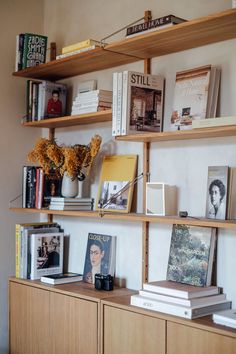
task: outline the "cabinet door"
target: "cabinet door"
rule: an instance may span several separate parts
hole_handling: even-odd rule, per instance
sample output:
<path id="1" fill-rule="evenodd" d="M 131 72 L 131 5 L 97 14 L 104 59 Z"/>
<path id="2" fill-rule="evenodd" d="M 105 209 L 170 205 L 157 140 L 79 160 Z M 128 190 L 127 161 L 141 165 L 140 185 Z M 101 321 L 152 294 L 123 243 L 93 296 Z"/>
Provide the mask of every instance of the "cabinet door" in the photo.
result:
<path id="1" fill-rule="evenodd" d="M 96 354 L 98 350 L 98 304 L 94 302 L 63 295 L 64 294 L 50 293 L 50 307 L 51 329 L 51 344 L 52 350 L 49 354 Z"/>
<path id="2" fill-rule="evenodd" d="M 123 310 L 108 306 L 104 306 L 103 331 L 103 354 L 119 354 L 123 353 L 128 354 L 165 354 L 165 321 L 153 317 L 135 313 L 130 311 Z"/>
<path id="3" fill-rule="evenodd" d="M 50 353 L 49 330 L 49 292 L 39 289 L 11 282 L 10 283 L 10 301 L 9 305 L 10 313 L 9 317 L 10 327 L 10 354 L 46 354 Z"/>
<path id="4" fill-rule="evenodd" d="M 236 354 L 236 340 L 232 338 L 221 335 L 216 334 L 206 331 L 186 326 L 168 322 L 167 325 L 167 354 L 227 354 Z"/>

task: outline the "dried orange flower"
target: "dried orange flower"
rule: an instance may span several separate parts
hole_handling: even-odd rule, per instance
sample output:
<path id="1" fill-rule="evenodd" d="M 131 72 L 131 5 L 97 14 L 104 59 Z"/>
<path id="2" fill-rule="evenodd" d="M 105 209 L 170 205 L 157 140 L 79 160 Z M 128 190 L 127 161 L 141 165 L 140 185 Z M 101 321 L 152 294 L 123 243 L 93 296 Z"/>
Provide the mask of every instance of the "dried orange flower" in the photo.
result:
<path id="1" fill-rule="evenodd" d="M 34 148 L 28 155 L 28 160 L 34 163 L 39 163 L 45 173 L 49 174 L 52 169 L 62 176 L 66 172 L 73 179 L 79 176 L 88 175 L 90 171 L 93 161 L 99 151 L 102 139 L 99 135 L 95 135 L 91 140 L 90 145 L 83 145 L 77 144 L 73 146 L 58 146 L 55 140 L 51 140 L 44 138 L 40 138 L 36 143 Z"/>

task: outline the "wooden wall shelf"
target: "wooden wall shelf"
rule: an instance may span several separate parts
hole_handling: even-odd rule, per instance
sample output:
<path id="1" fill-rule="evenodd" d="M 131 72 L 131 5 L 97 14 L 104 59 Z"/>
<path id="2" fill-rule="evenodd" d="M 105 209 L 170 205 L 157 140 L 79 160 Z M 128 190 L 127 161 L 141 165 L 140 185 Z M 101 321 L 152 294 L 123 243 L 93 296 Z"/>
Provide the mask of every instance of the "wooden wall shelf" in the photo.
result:
<path id="1" fill-rule="evenodd" d="M 38 121 L 30 122 L 25 122 L 21 124 L 24 126 L 43 128 L 59 128 L 72 126 L 88 124 L 112 121 L 112 110 L 110 109 L 108 110 L 93 113 L 89 113 L 71 116 L 66 116 L 58 118 L 54 118 L 46 119 Z"/>
<path id="2" fill-rule="evenodd" d="M 200 226 L 211 227 L 216 227 L 230 229 L 236 229 L 236 220 L 217 220 L 201 218 L 181 218 L 177 216 L 150 216 L 139 213 L 127 213 L 129 214 L 121 213 L 114 213 L 106 212 L 102 214 L 97 211 L 61 211 L 44 209 L 16 208 L 10 208 L 11 211 L 16 212 L 33 213 L 37 214 L 41 213 L 42 214 L 62 216 L 80 217 L 87 218 L 96 218 L 101 220 L 112 220 L 132 222 L 147 222 L 169 224 L 180 224 Z"/>
<path id="3" fill-rule="evenodd" d="M 65 58 L 49 62 L 35 67 L 29 68 L 13 73 L 13 75 L 20 77 L 51 80 L 56 80 L 114 67 L 130 63 L 147 58 L 151 58 L 160 56 L 189 49 L 234 38 L 236 37 L 236 9 L 231 9 L 226 11 L 207 16 L 179 24 L 175 26 L 125 39 L 108 45 L 104 48 L 99 48 Z"/>
<path id="4" fill-rule="evenodd" d="M 236 136 L 236 125 L 232 126 L 226 126 L 205 128 L 199 129 L 195 129 L 183 131 L 170 131 L 158 133 L 143 133 L 131 135 L 127 135 L 121 136 L 116 137 L 116 140 L 122 141 L 141 142 L 154 142 L 169 141 L 184 140 L 195 139 L 210 138 L 219 137 Z"/>

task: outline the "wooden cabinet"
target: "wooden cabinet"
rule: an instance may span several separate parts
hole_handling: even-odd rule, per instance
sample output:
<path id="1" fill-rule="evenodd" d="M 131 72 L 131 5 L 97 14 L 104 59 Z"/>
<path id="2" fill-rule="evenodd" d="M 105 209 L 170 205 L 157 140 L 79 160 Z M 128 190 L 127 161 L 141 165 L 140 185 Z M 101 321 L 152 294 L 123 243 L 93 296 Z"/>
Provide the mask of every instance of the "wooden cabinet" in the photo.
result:
<path id="1" fill-rule="evenodd" d="M 165 354 L 165 321 L 151 316 L 147 316 L 136 313 L 132 311 L 128 311 L 109 306 L 105 306 L 104 309 L 103 319 L 104 323 L 103 332 L 104 330 L 103 354 L 118 354 L 122 353 L 129 354 Z"/>
<path id="2" fill-rule="evenodd" d="M 50 353 L 55 354 L 93 354 L 98 352 L 98 304 L 94 302 L 76 298 L 71 296 L 50 292 L 50 336 L 51 340 L 50 343 L 51 349 Z"/>
<path id="3" fill-rule="evenodd" d="M 218 334 L 213 333 L 208 330 L 204 330 L 195 328 L 188 327 L 187 325 L 182 325 L 174 323 L 167 321 L 167 354 L 189 354 L 191 351 L 191 354 L 236 354 L 236 339 L 229 336 Z"/>
<path id="4" fill-rule="evenodd" d="M 15 354 L 49 354 L 48 350 L 50 341 L 50 292 L 28 286 L 22 286 L 21 284 L 10 282 L 9 288 L 10 300 L 9 304 L 10 312 L 9 318 L 10 326 L 10 353 Z"/>
<path id="5" fill-rule="evenodd" d="M 116 354 L 120 353 L 131 354 L 220 354 L 236 354 L 236 330 L 214 324 L 211 319 L 211 315 L 195 320 L 188 320 L 181 318 L 147 310 L 130 305 L 130 296 L 123 296 L 106 299 L 102 301 L 102 354 Z"/>
<path id="6" fill-rule="evenodd" d="M 101 299 L 120 294 L 134 293 L 135 292 L 123 288 L 117 289 L 111 292 L 102 291 L 98 291 L 94 289 L 93 285 L 81 282 L 54 286 L 49 286 L 45 285 L 39 281 L 33 281 L 11 278 L 9 282 L 9 289 L 10 301 L 9 305 L 10 349 L 10 354 L 100 354 L 100 340 L 101 336 L 100 317 L 100 313 Z"/>

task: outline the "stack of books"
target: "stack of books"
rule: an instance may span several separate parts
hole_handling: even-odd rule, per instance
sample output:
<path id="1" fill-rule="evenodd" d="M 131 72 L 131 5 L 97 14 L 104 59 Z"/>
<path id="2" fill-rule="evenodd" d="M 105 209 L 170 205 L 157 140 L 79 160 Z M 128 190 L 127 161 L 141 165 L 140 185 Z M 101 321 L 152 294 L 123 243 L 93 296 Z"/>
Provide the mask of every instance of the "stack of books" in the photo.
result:
<path id="1" fill-rule="evenodd" d="M 98 41 L 93 39 L 87 39 L 76 43 L 62 48 L 62 54 L 56 56 L 56 59 L 60 59 L 73 55 L 87 51 L 94 49 L 101 46 L 101 42 Z"/>
<path id="2" fill-rule="evenodd" d="M 94 112 L 101 111 L 112 108 L 112 91 L 99 89 L 98 90 L 94 90 L 77 94 L 77 95 L 73 101 L 71 115 L 75 115 L 79 114 L 90 113 Z"/>
<path id="3" fill-rule="evenodd" d="M 211 314 L 217 311 L 226 310 L 231 308 L 231 302 L 226 299 L 226 295 L 220 293 L 220 289 L 216 286 L 196 287 L 198 286 L 188 285 L 170 281 L 155 281 L 157 282 L 144 283 L 143 290 L 140 290 L 138 294 L 131 296 L 131 305 L 132 305 L 151 310 L 165 313 L 171 315 L 179 316 L 185 318 L 192 319 Z"/>
<path id="4" fill-rule="evenodd" d="M 51 197 L 49 208 L 51 210 L 93 210 L 94 199 L 92 198 L 75 198 L 55 197 Z"/>

